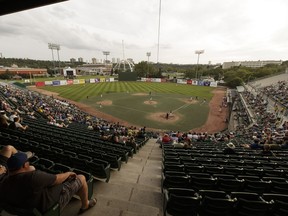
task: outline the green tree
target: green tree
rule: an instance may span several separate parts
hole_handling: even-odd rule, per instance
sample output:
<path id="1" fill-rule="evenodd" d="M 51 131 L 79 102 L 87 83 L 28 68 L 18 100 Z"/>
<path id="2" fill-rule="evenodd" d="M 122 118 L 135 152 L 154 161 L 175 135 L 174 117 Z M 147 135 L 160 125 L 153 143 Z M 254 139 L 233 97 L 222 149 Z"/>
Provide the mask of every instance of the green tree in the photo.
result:
<path id="1" fill-rule="evenodd" d="M 155 73 L 155 69 L 152 64 L 148 64 L 147 61 L 142 61 L 137 64 L 135 64 L 134 70 L 137 74 L 138 77 L 154 77 Z"/>
<path id="2" fill-rule="evenodd" d="M 226 85 L 231 88 L 236 88 L 234 87 L 239 86 L 243 84 L 243 80 L 239 77 L 235 77 L 226 82 Z"/>

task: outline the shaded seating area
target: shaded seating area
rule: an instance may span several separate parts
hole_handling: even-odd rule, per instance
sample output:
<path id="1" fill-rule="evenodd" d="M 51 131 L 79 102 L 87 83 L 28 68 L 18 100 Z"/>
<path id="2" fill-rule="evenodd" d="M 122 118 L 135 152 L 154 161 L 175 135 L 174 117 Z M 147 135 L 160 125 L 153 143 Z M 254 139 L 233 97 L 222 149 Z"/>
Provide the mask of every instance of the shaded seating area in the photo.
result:
<path id="1" fill-rule="evenodd" d="M 171 215 L 201 215 L 206 216 L 211 215 L 243 215 L 247 216 L 262 215 L 273 216 L 287 215 L 287 209 L 286 199 L 288 195 L 288 187 L 287 152 L 283 150 L 276 151 L 272 156 L 264 156 L 260 154 L 261 150 L 244 149 L 238 145 L 236 155 L 229 155 L 222 153 L 227 143 L 221 142 L 213 143 L 197 142 L 191 148 L 184 149 L 175 148 L 171 145 L 164 145 L 162 151 L 163 156 L 162 167 L 162 186 L 164 201 L 163 200 L 164 216 L 167 212 Z M 185 203 L 191 207 L 184 210 Z"/>
<path id="2" fill-rule="evenodd" d="M 127 163 L 130 157 L 132 157 L 134 153 L 132 147 L 123 144 L 106 141 L 101 140 L 96 132 L 85 129 L 81 132 L 79 129 L 75 130 L 68 128 L 58 128 L 51 125 L 48 125 L 44 119 L 36 119 L 24 118 L 24 122 L 29 125 L 29 131 L 22 132 L 22 131 L 7 129 L 3 129 L 0 134 L 3 144 L 13 144 L 17 149 L 25 151 L 34 151 L 39 158 L 48 158 L 55 163 L 63 164 L 64 165 L 91 173 L 95 178 L 109 182 L 111 169 L 121 171 L 121 165 L 123 162 Z M 140 146 L 144 145 L 148 139 L 139 139 Z"/>

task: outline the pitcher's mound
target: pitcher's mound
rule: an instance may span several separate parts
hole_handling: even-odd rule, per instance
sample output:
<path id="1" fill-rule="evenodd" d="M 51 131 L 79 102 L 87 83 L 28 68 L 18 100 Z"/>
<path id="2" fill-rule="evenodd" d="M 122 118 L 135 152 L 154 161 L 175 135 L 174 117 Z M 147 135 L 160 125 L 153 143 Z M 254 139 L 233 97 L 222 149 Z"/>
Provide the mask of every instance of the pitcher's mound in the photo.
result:
<path id="1" fill-rule="evenodd" d="M 168 118 L 166 117 L 167 115 L 167 113 L 159 112 L 157 113 L 153 113 L 148 115 L 147 117 L 150 121 L 151 120 L 159 122 L 168 123 L 173 123 L 179 120 L 180 118 L 180 116 L 175 114 L 170 114 Z"/>

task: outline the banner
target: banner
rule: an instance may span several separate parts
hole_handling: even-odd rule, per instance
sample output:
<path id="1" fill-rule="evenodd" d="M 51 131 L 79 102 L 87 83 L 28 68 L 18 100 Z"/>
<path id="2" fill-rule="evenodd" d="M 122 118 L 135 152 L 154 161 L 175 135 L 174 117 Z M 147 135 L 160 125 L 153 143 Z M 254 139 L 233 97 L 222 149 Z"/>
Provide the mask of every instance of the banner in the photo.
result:
<path id="1" fill-rule="evenodd" d="M 65 80 L 60 80 L 60 85 L 67 85 L 67 81 Z"/>
<path id="2" fill-rule="evenodd" d="M 79 84 L 84 84 L 85 83 L 85 79 L 79 79 Z"/>
<path id="3" fill-rule="evenodd" d="M 187 84 L 187 81 L 184 79 L 177 79 L 177 83 L 180 84 Z"/>
<path id="4" fill-rule="evenodd" d="M 188 81 L 187 79 L 187 84 L 190 85 L 192 85 L 192 80 L 190 78 Z"/>
<path id="5" fill-rule="evenodd" d="M 72 85 L 73 84 L 73 80 L 67 80 L 67 85 Z"/>
<path id="6" fill-rule="evenodd" d="M 53 86 L 55 86 L 60 85 L 60 81 L 58 80 L 54 80 L 56 81 L 52 81 Z"/>
<path id="7" fill-rule="evenodd" d="M 210 82 L 210 87 L 217 87 L 217 82 Z"/>
<path id="8" fill-rule="evenodd" d="M 95 83 L 95 79 L 90 79 L 90 83 Z"/>
<path id="9" fill-rule="evenodd" d="M 52 81 L 45 81 L 45 85 L 48 86 L 49 86 L 53 85 Z"/>
<path id="10" fill-rule="evenodd" d="M 74 79 L 76 80 L 73 80 L 73 84 L 79 84 L 79 80 L 78 79 Z"/>
<path id="11" fill-rule="evenodd" d="M 35 85 L 37 87 L 41 87 L 45 86 L 45 82 L 36 82 Z"/>

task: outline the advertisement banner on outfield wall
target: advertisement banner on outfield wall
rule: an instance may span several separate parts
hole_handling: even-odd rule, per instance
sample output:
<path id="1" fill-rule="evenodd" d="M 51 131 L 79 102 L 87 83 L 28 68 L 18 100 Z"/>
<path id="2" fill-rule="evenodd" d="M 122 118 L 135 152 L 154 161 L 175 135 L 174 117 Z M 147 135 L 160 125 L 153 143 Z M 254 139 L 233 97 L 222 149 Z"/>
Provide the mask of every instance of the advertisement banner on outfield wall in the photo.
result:
<path id="1" fill-rule="evenodd" d="M 210 87 L 217 87 L 217 82 L 210 82 Z"/>
<path id="2" fill-rule="evenodd" d="M 204 82 L 200 80 L 198 80 L 198 86 L 203 86 L 204 84 Z"/>
<path id="3" fill-rule="evenodd" d="M 198 81 L 196 80 L 192 80 L 192 85 L 198 85 Z"/>
<path id="4" fill-rule="evenodd" d="M 65 80 L 60 80 L 60 85 L 67 85 L 67 81 Z"/>
<path id="5" fill-rule="evenodd" d="M 90 79 L 90 83 L 95 83 L 95 79 Z"/>
<path id="6" fill-rule="evenodd" d="M 49 86 L 53 85 L 52 81 L 45 81 L 45 85 L 48 86 Z"/>
<path id="7" fill-rule="evenodd" d="M 113 76 L 111 79 L 110 77 L 110 82 L 114 82 L 115 80 Z"/>
<path id="8" fill-rule="evenodd" d="M 210 81 L 204 81 L 203 84 L 205 86 L 210 86 Z"/>
<path id="9" fill-rule="evenodd" d="M 74 79 L 76 80 L 73 80 L 73 84 L 79 84 L 79 80 L 78 79 Z"/>
<path id="10" fill-rule="evenodd" d="M 73 84 L 73 80 L 67 80 L 67 85 L 72 85 Z"/>
<path id="11" fill-rule="evenodd" d="M 85 83 L 90 83 L 90 79 L 85 79 Z"/>
<path id="12" fill-rule="evenodd" d="M 167 81 L 164 77 L 163 79 L 162 77 L 161 82 L 166 82 Z"/>
<path id="13" fill-rule="evenodd" d="M 105 82 L 106 79 L 104 78 L 100 78 L 100 82 Z"/>
<path id="14" fill-rule="evenodd" d="M 59 80 L 55 80 L 53 81 L 52 82 L 53 86 L 55 86 L 60 85 L 60 81 Z"/>
<path id="15" fill-rule="evenodd" d="M 36 82 L 35 85 L 37 87 L 41 87 L 45 86 L 45 82 Z"/>
<path id="16" fill-rule="evenodd" d="M 100 81 L 100 79 L 96 78 L 95 79 L 95 83 L 99 83 Z"/>
<path id="17" fill-rule="evenodd" d="M 151 82 L 151 78 L 146 78 L 146 82 Z"/>
<path id="18" fill-rule="evenodd" d="M 85 79 L 79 79 L 79 84 L 84 84 L 85 83 Z"/>
<path id="19" fill-rule="evenodd" d="M 142 83 L 143 82 L 146 82 L 146 78 L 141 78 Z"/>
<path id="20" fill-rule="evenodd" d="M 151 78 L 151 82 L 161 82 L 161 79 L 159 78 Z"/>
<path id="21" fill-rule="evenodd" d="M 187 84 L 190 85 L 192 85 L 192 80 L 190 78 L 188 81 L 187 79 Z"/>
<path id="22" fill-rule="evenodd" d="M 105 82 L 110 82 L 110 78 L 105 78 Z"/>
<path id="23" fill-rule="evenodd" d="M 187 84 L 187 83 L 186 79 L 177 79 L 177 83 L 180 84 Z"/>

